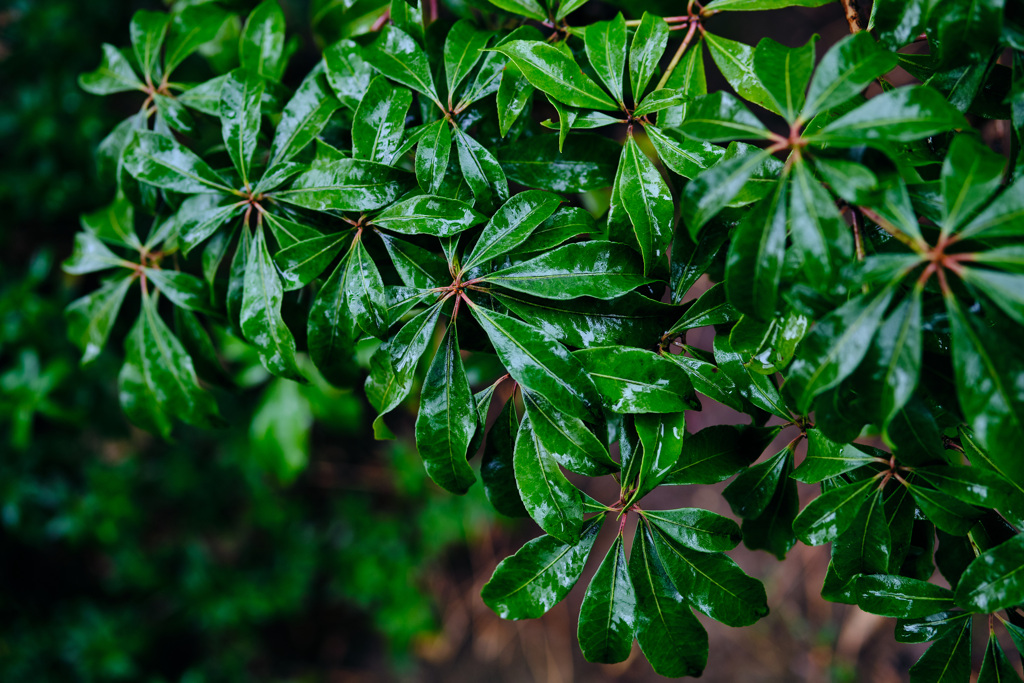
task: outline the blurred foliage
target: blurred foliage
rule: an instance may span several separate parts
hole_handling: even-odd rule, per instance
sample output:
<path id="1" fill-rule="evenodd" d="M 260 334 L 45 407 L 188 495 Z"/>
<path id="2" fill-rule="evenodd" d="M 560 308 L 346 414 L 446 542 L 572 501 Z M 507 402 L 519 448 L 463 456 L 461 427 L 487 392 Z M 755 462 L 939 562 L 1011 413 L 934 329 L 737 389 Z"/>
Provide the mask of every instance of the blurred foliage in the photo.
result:
<path id="1" fill-rule="evenodd" d="M 134 10 L 158 3 L 86 3 L 73 0 L 21 1 L 0 8 L 0 110 L 0 201 L 5 228 L 0 231 L 0 552 L 0 681 L 204 681 L 309 679 L 331 666 L 360 667 L 375 659 L 401 660 L 416 637 L 437 628 L 437 609 L 426 587 L 427 575 L 451 545 L 481 535 L 493 519 L 481 491 L 461 499 L 442 494 L 423 476 L 420 458 L 402 442 L 380 447 L 365 430 L 363 397 L 318 384 L 301 387 L 269 378 L 246 347 L 228 348 L 229 375 L 246 390 L 233 395 L 225 431 L 176 430 L 174 442 L 164 443 L 129 427 L 117 405 L 116 360 L 107 354 L 83 369 L 65 334 L 64 306 L 95 283 L 62 275 L 54 265 L 63 256 L 40 245 L 70 247 L 79 214 L 101 202 L 92 154 L 103 133 L 126 114 L 121 102 L 87 96 L 75 84 L 76 75 L 95 66 L 94 45 L 118 38 Z"/>

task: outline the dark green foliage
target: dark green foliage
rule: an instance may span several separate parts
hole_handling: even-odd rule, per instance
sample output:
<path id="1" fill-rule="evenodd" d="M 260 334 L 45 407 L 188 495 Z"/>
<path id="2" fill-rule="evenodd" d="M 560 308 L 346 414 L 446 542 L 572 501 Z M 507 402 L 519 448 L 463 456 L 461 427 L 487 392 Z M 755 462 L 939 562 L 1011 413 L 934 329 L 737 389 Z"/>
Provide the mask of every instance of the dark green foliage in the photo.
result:
<path id="1" fill-rule="evenodd" d="M 1020 96 L 1023 81 L 1019 13 L 1000 0 L 948 4 L 877 0 L 871 24 L 830 46 L 815 66 L 816 37 L 794 48 L 766 38 L 753 47 L 715 34 L 717 13 L 823 6 L 826 0 L 715 0 L 677 17 L 626 17 L 591 1 L 600 20 L 585 26 L 564 19 L 584 1 L 492 0 L 497 16 L 452 2 L 456 23 L 401 0 L 376 4 L 357 20 L 325 7 L 313 23 L 326 45 L 323 58 L 293 94 L 281 82 L 290 54 L 279 7 L 269 0 L 252 11 L 239 38 L 239 61 L 212 65 L 219 75 L 193 86 L 167 80 L 180 61 L 217 35 L 226 16 L 212 5 L 136 16 L 131 28 L 134 56 L 106 44 L 100 67 L 80 80 L 92 94 L 144 91 L 146 106 L 99 149 L 117 173 L 109 209 L 86 216 L 67 273 L 116 273 L 68 309 L 69 332 L 89 363 L 98 357 L 137 281 L 142 311 L 127 334 L 119 388 L 123 410 L 140 426 L 169 437 L 177 420 L 204 426 L 219 420 L 206 363 L 241 338 L 279 381 L 364 385 L 378 438 L 392 435 L 381 419 L 415 394 L 420 398 L 414 434 L 429 478 L 452 493 L 467 493 L 477 479 L 470 461 L 484 442 L 482 485 L 497 510 L 529 517 L 546 533 L 497 566 L 483 600 L 504 618 L 540 617 L 580 579 L 603 520 L 614 520 L 619 532 L 585 593 L 578 629 L 583 654 L 596 662 L 622 661 L 635 638 L 655 671 L 668 676 L 699 675 L 707 663 L 707 637 L 692 608 L 731 626 L 749 625 L 768 613 L 763 587 L 724 554 L 740 542 L 783 559 L 796 542 L 833 545 L 825 596 L 903 620 L 906 637 L 936 641 L 911 672 L 912 680 L 964 680 L 970 673 L 970 623 L 934 615 L 1012 610 L 1024 601 L 1024 560 L 1018 528 L 1024 514 L 1019 448 L 1024 438 L 1024 367 L 1018 346 L 1024 314 Z M 719 483 L 735 475 L 723 496 L 743 525 L 701 509 L 649 511 L 643 498 L 660 485 Z M 685 413 L 703 408 L 698 394 L 749 416 L 750 426 L 716 425 L 688 436 Z M 1014 133 L 1008 161 L 981 143 L 974 127 L 987 119 L 1005 119 Z M 619 499 L 596 503 L 581 490 L 578 476 L 616 478 Z M 899 64 L 924 83 L 895 88 L 886 77 Z M 796 481 L 821 485 L 821 495 L 799 510 Z M 1003 676 L 1001 650 L 989 648 L 983 677 Z M 912 56 L 894 52 L 923 33 L 931 52 Z M 177 334 L 162 319 L 172 307 L 189 312 Z M 954 584 L 952 593 L 927 581 L 936 563 Z M 790 443 L 758 463 L 770 440 L 785 429 Z M 706 92 L 712 67 L 736 92 Z M 689 331 L 712 327 L 712 348 L 694 346 Z M 488 435 L 488 410 L 495 395 L 506 401 Z M 624 535 L 629 514 L 638 520 L 628 560 Z M 995 62 L 1004 47 L 1013 53 L 1012 70 Z M 874 435 L 882 449 L 852 443 Z M 533 106 L 558 115 L 540 123 Z M 195 344 L 217 329 L 216 344 Z"/>

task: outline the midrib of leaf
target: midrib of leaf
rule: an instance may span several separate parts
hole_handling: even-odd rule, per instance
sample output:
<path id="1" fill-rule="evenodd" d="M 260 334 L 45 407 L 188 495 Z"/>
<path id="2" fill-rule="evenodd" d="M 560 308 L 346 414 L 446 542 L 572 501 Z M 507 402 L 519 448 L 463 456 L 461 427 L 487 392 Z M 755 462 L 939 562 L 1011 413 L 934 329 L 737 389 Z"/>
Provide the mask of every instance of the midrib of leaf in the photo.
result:
<path id="1" fill-rule="evenodd" d="M 504 598 L 509 598 L 533 583 L 549 569 L 559 561 L 568 553 L 572 551 L 574 547 L 566 544 L 566 548 L 547 565 L 540 570 L 514 590 L 504 594 Z"/>
<path id="2" fill-rule="evenodd" d="M 869 508 L 867 519 L 859 539 L 859 556 L 862 560 L 865 555 L 865 551 L 868 540 L 868 534 L 867 532 L 871 525 L 871 521 L 876 511 L 876 509 L 880 496 L 876 495 L 870 499 L 870 510 Z"/>
<path id="3" fill-rule="evenodd" d="M 913 295 L 915 299 L 911 304 L 907 315 L 902 322 L 896 341 L 890 361 L 886 368 L 883 385 L 887 387 L 890 386 L 890 379 L 895 372 L 907 343 L 910 333 L 910 329 L 913 316 L 912 312 L 917 304 L 915 298 L 920 296 L 920 292 L 915 288 Z M 885 418 L 887 422 L 891 411 L 891 405 L 886 410 Z M 911 425 L 911 431 L 915 431 L 912 421 L 907 420 Z M 883 406 L 886 403 L 883 396 Z"/>
<path id="4" fill-rule="evenodd" d="M 740 596 L 717 581 L 708 574 L 702 571 L 687 558 L 678 551 L 671 542 L 660 530 L 656 530 L 665 542 L 666 546 L 691 568 L 694 573 L 704 577 L 710 583 L 717 587 L 724 593 L 741 602 Z"/>
<path id="5" fill-rule="evenodd" d="M 157 323 L 154 319 L 155 314 L 152 308 L 152 300 L 148 298 L 145 308 L 146 321 L 156 348 L 165 368 L 171 371 L 169 373 L 178 387 L 181 395 L 187 403 L 189 398 L 188 387 L 180 373 L 177 372 L 178 367 L 172 360 L 172 356 L 169 349 L 162 339 L 160 335 L 156 333 L 157 327 Z M 158 395 L 155 390 L 153 394 Z"/>
<path id="6" fill-rule="evenodd" d="M 147 151 L 142 153 L 150 160 L 160 167 L 167 169 L 211 187 L 227 192 L 231 192 L 231 188 L 215 183 L 162 160 L 151 154 Z"/>
<path id="7" fill-rule="evenodd" d="M 535 430 L 531 430 L 531 437 L 535 450 L 537 460 L 542 478 L 548 491 L 548 496 L 557 511 L 559 520 L 559 528 L 564 527 L 564 521 L 568 518 L 559 502 L 558 496 L 556 496 L 547 471 L 544 466 L 543 451 L 539 438 Z M 556 469 L 558 464 L 553 464 Z"/>
<path id="8" fill-rule="evenodd" d="M 627 143 L 626 148 L 632 158 L 633 165 L 635 170 L 643 202 L 644 213 L 647 217 L 649 234 L 646 245 L 641 241 L 641 251 L 645 252 L 644 245 L 650 250 L 652 259 L 654 256 L 654 242 L 655 222 L 653 211 L 652 203 L 648 194 L 646 186 L 637 153 L 641 153 L 638 149 L 634 140 L 631 138 Z M 636 225 L 634 225 L 634 232 L 639 240 L 642 239 L 638 231 Z"/>
<path id="9" fill-rule="evenodd" d="M 446 423 L 447 430 L 445 436 L 445 443 L 448 454 L 447 463 L 451 471 L 452 481 L 457 482 L 459 478 L 455 465 L 455 459 L 456 455 L 453 449 L 453 435 L 455 431 L 453 427 L 454 421 L 452 413 L 452 395 L 454 387 L 454 371 L 456 359 L 456 355 L 453 351 L 454 330 L 453 330 L 446 345 L 444 361 L 445 365 L 445 379 Z"/>
<path id="10" fill-rule="evenodd" d="M 275 325 L 272 324 L 273 320 L 273 315 L 269 305 L 270 300 L 269 289 L 267 280 L 268 276 L 265 266 L 269 256 L 266 251 L 266 246 L 265 237 L 261 229 L 257 248 L 259 252 L 257 266 L 260 281 L 260 285 L 263 291 L 263 306 L 261 307 L 266 318 L 266 326 L 270 336 L 273 340 L 275 349 L 275 356 L 279 357 L 284 363 L 284 356 L 280 351 L 282 343 Z M 264 259 L 265 254 L 268 258 Z"/>
<path id="11" fill-rule="evenodd" d="M 306 124 L 316 116 L 322 109 L 326 107 L 335 96 L 331 95 L 330 97 L 319 100 L 317 105 L 300 123 L 296 125 L 288 136 L 282 143 L 268 166 L 268 171 L 263 175 L 267 175 L 278 163 L 282 162 L 285 151 L 289 149 L 301 132 Z"/>

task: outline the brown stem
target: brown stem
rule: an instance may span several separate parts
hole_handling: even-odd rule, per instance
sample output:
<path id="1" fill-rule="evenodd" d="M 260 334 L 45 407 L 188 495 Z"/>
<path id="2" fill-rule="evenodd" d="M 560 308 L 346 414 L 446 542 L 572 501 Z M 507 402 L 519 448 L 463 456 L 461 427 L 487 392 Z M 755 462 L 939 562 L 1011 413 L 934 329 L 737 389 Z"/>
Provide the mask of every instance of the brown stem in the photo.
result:
<path id="1" fill-rule="evenodd" d="M 841 0 L 845 13 L 845 17 L 849 26 L 850 33 L 857 33 L 864 30 L 864 24 L 861 12 L 860 12 L 858 0 Z"/>

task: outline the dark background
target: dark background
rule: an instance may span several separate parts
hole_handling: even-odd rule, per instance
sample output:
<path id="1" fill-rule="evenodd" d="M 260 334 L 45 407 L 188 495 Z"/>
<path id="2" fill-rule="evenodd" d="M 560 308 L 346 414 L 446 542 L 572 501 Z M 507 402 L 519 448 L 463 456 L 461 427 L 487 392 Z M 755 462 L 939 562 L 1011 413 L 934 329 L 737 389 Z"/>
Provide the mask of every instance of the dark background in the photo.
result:
<path id="1" fill-rule="evenodd" d="M 91 367 L 79 368 L 77 351 L 65 339 L 62 308 L 96 283 L 60 273 L 59 262 L 69 254 L 79 215 L 108 203 L 114 189 L 98 179 L 91 153 L 107 131 L 138 106 L 131 93 L 101 99 L 79 90 L 75 78 L 98 65 L 101 42 L 126 46 L 131 13 L 160 3 L 127 1 L 25 0 L 0 4 L 0 499 L 0 680 L 7 681 L 546 681 L 657 680 L 638 651 L 620 666 L 584 663 L 575 641 L 575 621 L 585 582 L 540 621 L 503 623 L 482 604 L 478 592 L 497 562 L 539 532 L 532 523 L 496 519 L 478 487 L 459 499 L 431 485 L 411 444 L 412 414 L 398 416 L 399 441 L 375 443 L 368 429 L 372 413 L 360 393 L 267 380 L 250 353 L 236 345 L 229 358 L 240 391 L 218 395 L 230 427 L 214 432 L 178 427 L 170 444 L 130 427 L 119 410 L 115 384 L 123 330 L 115 329 L 108 350 Z M 892 621 L 822 601 L 819 594 L 829 550 L 797 546 L 782 564 L 766 554 L 739 550 L 732 554 L 744 569 L 765 582 L 772 614 L 752 627 L 734 630 L 702 618 L 711 635 L 708 681 L 899 681 L 924 649 L 892 641 Z M 714 17 L 708 25 L 717 33 L 752 45 L 766 34 L 793 46 L 818 33 L 820 53 L 848 31 L 839 3 L 821 8 Z M 303 42 L 285 79 L 293 85 L 319 57 L 304 2 L 284 2 L 290 27 Z M 651 496 L 653 506 L 697 506 L 728 513 L 718 487 L 680 487 Z M 690 419 L 689 430 L 743 416 L 710 406 Z M 680 13 L 685 2 L 624 4 L 631 17 L 647 6 L 663 13 Z M 579 13 L 578 23 L 602 17 L 609 8 L 596 2 Z M 587 491 L 602 500 L 618 495 L 599 482 Z M 710 87 L 725 87 L 715 73 Z"/>

